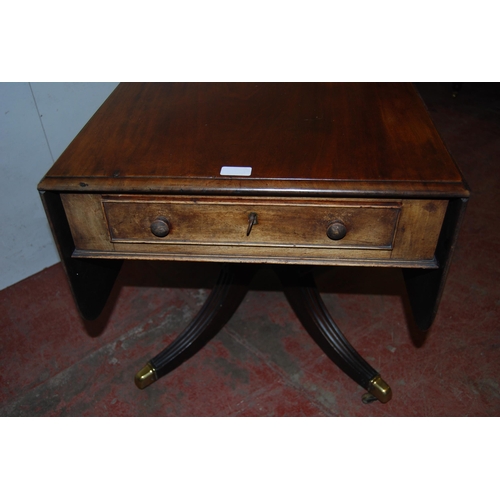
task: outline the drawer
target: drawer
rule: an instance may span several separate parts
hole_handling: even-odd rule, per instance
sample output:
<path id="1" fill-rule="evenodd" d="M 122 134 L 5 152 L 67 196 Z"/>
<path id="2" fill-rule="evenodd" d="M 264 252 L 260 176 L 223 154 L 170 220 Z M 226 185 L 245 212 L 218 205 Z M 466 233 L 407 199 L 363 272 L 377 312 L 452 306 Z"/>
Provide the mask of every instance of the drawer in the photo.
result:
<path id="1" fill-rule="evenodd" d="M 113 195 L 66 193 L 61 196 L 75 245 L 74 257 L 123 258 L 141 258 L 159 260 L 182 260 L 222 262 L 289 263 L 307 263 L 323 265 L 356 265 L 400 267 L 437 267 L 434 254 L 448 202 L 444 200 L 412 200 L 281 198 L 261 198 Z M 249 219 L 253 213 L 256 219 L 249 232 Z"/>
<path id="2" fill-rule="evenodd" d="M 199 199 L 153 199 L 118 197 L 105 199 L 103 202 L 111 243 L 151 243 L 169 245 L 231 245 L 285 247 L 375 249 L 391 249 L 401 207 L 401 203 L 387 202 L 335 202 L 241 199 L 237 201 L 205 198 Z"/>

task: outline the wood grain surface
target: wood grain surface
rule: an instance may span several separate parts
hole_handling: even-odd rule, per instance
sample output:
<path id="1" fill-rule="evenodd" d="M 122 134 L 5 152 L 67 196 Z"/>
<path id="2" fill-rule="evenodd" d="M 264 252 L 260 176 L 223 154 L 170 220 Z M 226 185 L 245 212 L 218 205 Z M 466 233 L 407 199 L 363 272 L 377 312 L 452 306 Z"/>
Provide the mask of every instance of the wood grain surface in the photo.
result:
<path id="1" fill-rule="evenodd" d="M 434 254 L 448 200 L 313 199 L 209 197 L 108 195 L 71 193 L 61 195 L 75 244 L 75 256 L 168 260 L 231 261 L 266 263 L 282 263 L 311 262 L 325 265 L 358 264 L 365 259 L 368 265 L 382 265 L 396 267 L 435 267 Z M 341 240 L 330 240 L 327 235 L 327 228 L 335 220 L 342 220 L 348 231 Z M 170 231 L 166 237 L 154 236 L 150 225 L 159 217 L 164 217 L 170 225 Z M 257 223 L 247 237 L 248 217 L 251 212 L 257 213 Z"/>
<path id="2" fill-rule="evenodd" d="M 391 83 L 235 83 L 145 84 L 125 83 L 116 89 L 54 165 L 40 185 L 40 189 L 66 191 L 237 194 L 294 196 L 355 195 L 361 191 L 370 196 L 401 197 L 444 197 L 469 195 L 461 176 L 430 119 L 423 103 L 411 84 Z M 251 166 L 253 172 L 249 178 L 220 176 L 221 166 Z"/>

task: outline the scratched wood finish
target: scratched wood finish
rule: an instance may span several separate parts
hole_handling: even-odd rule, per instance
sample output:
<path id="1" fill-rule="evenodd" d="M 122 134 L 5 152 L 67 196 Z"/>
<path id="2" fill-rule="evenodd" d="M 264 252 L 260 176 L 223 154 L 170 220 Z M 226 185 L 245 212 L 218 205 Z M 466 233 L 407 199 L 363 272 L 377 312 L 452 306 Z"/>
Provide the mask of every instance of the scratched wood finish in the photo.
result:
<path id="1" fill-rule="evenodd" d="M 370 196 L 399 197 L 427 197 L 468 196 L 461 175 L 439 137 L 418 94 L 410 84 L 370 83 L 318 83 L 148 84 L 126 83 L 118 87 L 55 164 L 40 185 L 41 189 L 65 191 L 134 192 L 168 192 L 269 195 L 351 196 L 361 192 Z M 250 178 L 223 178 L 218 174 L 223 165 L 250 166 L 254 169 Z"/>
<path id="2" fill-rule="evenodd" d="M 103 203 L 108 222 L 111 242 L 163 243 L 167 245 L 177 243 L 218 245 L 222 244 L 256 246 L 286 246 L 303 247 L 391 249 L 401 204 L 392 202 L 336 201 L 311 202 L 310 200 L 288 200 L 270 199 L 264 200 L 218 198 L 214 199 L 164 198 L 152 197 L 148 199 L 120 198 L 105 199 Z M 159 217 L 163 217 L 169 221 L 170 231 L 167 237 L 156 237 L 151 230 L 151 223 Z M 327 237 L 327 229 L 334 221 L 342 221 L 347 228 L 347 235 L 338 241 Z M 256 213 L 257 221 L 248 235 L 249 215 Z"/>
<path id="3" fill-rule="evenodd" d="M 78 256 L 96 256 L 149 258 L 153 256 L 160 260 L 193 260 L 218 261 L 235 258 L 245 262 L 273 263 L 311 260 L 318 264 L 332 265 L 365 259 L 386 260 L 385 265 L 400 267 L 402 262 L 407 262 L 407 267 L 435 267 L 434 254 L 448 200 L 386 200 L 344 199 L 340 200 L 268 198 L 257 199 L 233 198 L 116 196 L 87 195 L 76 193 L 62 193 L 62 197 L 69 223 L 72 229 Z M 336 241 L 331 240 L 325 235 L 329 223 L 342 218 L 348 230 L 344 239 Z M 164 238 L 153 235 L 149 226 L 159 216 L 165 216 L 171 224 L 171 232 Z M 258 214 L 258 221 L 247 238 L 248 214 L 254 211 Z"/>
<path id="4" fill-rule="evenodd" d="M 114 248 L 110 240 L 107 226 L 102 205 L 101 196 L 97 194 L 75 195 L 62 194 L 61 199 L 68 219 L 70 223 L 70 227 L 76 249 L 88 249 L 113 250 Z"/>
<path id="5" fill-rule="evenodd" d="M 447 200 L 403 200 L 403 204 L 402 215 L 400 219 L 391 257 L 395 259 L 404 259 L 411 255 L 411 259 L 430 259 L 434 254 L 437 243 L 437 236 L 439 235 L 448 204 Z"/>

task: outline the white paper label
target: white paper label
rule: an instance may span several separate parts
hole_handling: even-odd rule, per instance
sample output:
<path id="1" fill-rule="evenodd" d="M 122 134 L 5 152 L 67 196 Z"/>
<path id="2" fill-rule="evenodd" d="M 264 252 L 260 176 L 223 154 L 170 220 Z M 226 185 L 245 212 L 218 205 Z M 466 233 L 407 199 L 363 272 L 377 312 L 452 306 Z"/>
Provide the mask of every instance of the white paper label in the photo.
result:
<path id="1" fill-rule="evenodd" d="M 250 176 L 252 173 L 252 167 L 244 166 L 223 166 L 220 171 L 220 175 L 231 176 Z"/>

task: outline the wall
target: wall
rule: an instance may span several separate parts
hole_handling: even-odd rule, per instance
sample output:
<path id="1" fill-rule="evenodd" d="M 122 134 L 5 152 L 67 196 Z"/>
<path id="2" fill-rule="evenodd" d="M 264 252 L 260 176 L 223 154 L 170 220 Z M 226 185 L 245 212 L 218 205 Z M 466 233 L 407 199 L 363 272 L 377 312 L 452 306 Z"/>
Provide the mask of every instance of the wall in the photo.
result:
<path id="1" fill-rule="evenodd" d="M 0 290 L 5 288 L 59 261 L 57 253 L 36 187 L 41 178 L 117 85 L 116 83 L 0 83 Z"/>

